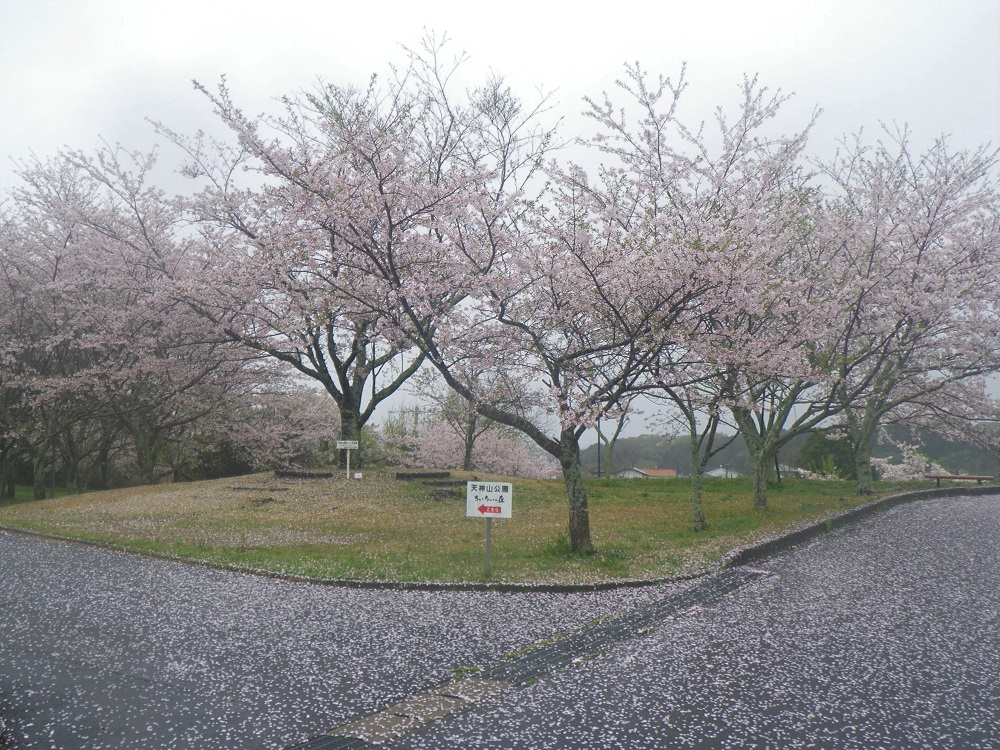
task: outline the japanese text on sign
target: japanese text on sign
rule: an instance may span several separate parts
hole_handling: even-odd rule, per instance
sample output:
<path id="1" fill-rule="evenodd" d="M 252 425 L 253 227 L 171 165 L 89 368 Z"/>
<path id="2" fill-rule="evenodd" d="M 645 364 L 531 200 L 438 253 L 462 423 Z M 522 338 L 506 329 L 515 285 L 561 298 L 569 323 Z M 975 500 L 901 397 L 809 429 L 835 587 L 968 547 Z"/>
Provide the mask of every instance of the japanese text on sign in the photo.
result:
<path id="1" fill-rule="evenodd" d="M 493 482 L 467 482 L 467 516 L 489 518 L 511 518 L 512 502 L 512 487 L 511 483 Z"/>

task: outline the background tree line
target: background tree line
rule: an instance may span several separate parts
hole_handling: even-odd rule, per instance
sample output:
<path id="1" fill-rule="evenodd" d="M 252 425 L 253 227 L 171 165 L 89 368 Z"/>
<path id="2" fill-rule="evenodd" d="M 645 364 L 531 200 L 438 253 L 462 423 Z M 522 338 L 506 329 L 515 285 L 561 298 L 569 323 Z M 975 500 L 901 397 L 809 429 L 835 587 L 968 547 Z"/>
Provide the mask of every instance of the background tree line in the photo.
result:
<path id="1" fill-rule="evenodd" d="M 915 435 L 905 428 L 890 427 L 885 440 L 877 441 L 872 451 L 873 457 L 899 463 L 903 456 L 901 446 L 916 444 L 922 455 L 953 473 L 973 475 L 1000 475 L 1000 455 L 996 450 L 959 440 L 949 440 L 931 431 L 920 431 Z M 818 431 L 800 436 L 789 443 L 779 456 L 780 463 L 788 467 L 847 480 L 856 480 L 851 446 L 845 439 L 828 437 L 824 432 Z M 690 452 L 684 439 L 671 436 L 645 434 L 618 439 L 614 454 L 613 474 L 633 467 L 676 469 L 679 477 L 688 477 L 691 471 Z M 747 475 L 752 468 L 749 454 L 743 441 L 735 440 L 713 457 L 708 469 L 723 468 L 742 476 Z M 581 458 L 589 474 L 598 477 L 598 452 L 596 443 L 581 451 Z M 601 476 L 607 476 L 606 451 L 602 445 Z"/>

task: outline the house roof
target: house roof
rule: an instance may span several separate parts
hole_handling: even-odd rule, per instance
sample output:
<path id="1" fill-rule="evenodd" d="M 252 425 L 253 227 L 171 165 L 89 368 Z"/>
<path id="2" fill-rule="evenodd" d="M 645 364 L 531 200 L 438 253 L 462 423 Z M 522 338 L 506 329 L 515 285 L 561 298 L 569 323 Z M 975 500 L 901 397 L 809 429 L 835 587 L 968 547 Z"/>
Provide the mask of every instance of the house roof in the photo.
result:
<path id="1" fill-rule="evenodd" d="M 638 472 L 648 477 L 655 478 L 671 478 L 677 476 L 677 471 L 674 469 L 642 468 L 637 467 L 633 467 L 632 471 Z"/>

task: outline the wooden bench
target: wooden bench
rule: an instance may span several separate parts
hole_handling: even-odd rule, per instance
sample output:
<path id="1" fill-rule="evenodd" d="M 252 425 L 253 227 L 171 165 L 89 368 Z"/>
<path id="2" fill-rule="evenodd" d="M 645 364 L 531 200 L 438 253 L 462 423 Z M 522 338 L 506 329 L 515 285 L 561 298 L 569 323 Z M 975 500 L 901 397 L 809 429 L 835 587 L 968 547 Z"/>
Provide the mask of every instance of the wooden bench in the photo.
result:
<path id="1" fill-rule="evenodd" d="M 958 475 L 933 474 L 927 474 L 924 479 L 932 480 L 936 480 L 936 486 L 940 488 L 942 480 L 965 480 L 969 481 L 973 480 L 980 484 L 984 482 L 989 482 L 994 480 L 993 476 Z"/>

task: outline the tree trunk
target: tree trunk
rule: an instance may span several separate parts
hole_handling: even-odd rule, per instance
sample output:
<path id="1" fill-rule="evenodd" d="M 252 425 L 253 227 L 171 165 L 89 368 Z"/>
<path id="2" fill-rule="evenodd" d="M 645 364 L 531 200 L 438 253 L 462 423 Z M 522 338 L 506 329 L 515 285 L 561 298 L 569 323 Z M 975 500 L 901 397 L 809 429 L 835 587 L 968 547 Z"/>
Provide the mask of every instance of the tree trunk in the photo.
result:
<path id="1" fill-rule="evenodd" d="M 767 510 L 767 483 L 769 475 L 772 470 L 774 451 L 767 449 L 765 441 L 755 430 L 751 420 L 739 414 L 734 410 L 737 421 L 751 460 L 753 476 L 753 509 L 758 510 Z"/>
<path id="2" fill-rule="evenodd" d="M 770 457 L 766 451 L 762 451 L 751 455 L 753 468 L 753 510 L 768 511 L 767 492 L 767 483 L 771 461 Z"/>
<path id="3" fill-rule="evenodd" d="M 614 477 L 614 454 L 616 439 L 613 438 L 606 443 L 604 460 L 605 462 L 604 472 L 605 480 L 610 482 Z"/>
<path id="4" fill-rule="evenodd" d="M 36 456 L 33 462 L 33 499 L 38 500 L 44 500 L 46 496 L 46 475 L 45 471 L 46 467 L 44 460 L 40 457 Z"/>
<path id="5" fill-rule="evenodd" d="M 164 442 L 154 427 L 147 430 L 132 431 L 133 444 L 136 456 L 136 464 L 139 474 L 140 482 L 145 485 L 154 484 L 157 480 L 156 467 Z"/>
<path id="6" fill-rule="evenodd" d="M 614 432 L 609 436 L 605 436 L 601 430 L 599 422 L 597 427 L 598 441 L 598 475 L 600 476 L 603 467 L 604 472 L 604 477 L 608 482 L 614 478 L 615 462 L 614 457 L 617 441 L 621 434 L 627 422 L 627 415 L 623 413 L 616 422 Z M 605 447 L 604 460 L 602 466 L 600 446 L 602 442 Z"/>
<path id="7" fill-rule="evenodd" d="M 707 526 L 702 501 L 703 475 L 703 465 L 696 425 L 692 423 L 690 434 L 691 464 L 691 477 L 690 498 L 693 520 L 693 530 L 697 532 L 706 530 Z"/>
<path id="8" fill-rule="evenodd" d="M 141 456 L 137 456 L 137 466 L 139 473 L 140 484 L 149 485 L 156 483 L 155 460 L 155 454 L 144 452 Z"/>
<path id="9" fill-rule="evenodd" d="M 767 510 L 767 482 L 773 459 L 774 451 L 767 448 L 766 436 L 757 427 L 752 414 L 746 409 L 733 408 L 731 412 L 737 424 L 751 459 L 753 475 L 753 509 L 758 510 Z"/>
<path id="10" fill-rule="evenodd" d="M 99 452 L 98 464 L 100 480 L 98 489 L 105 490 L 109 489 L 110 485 L 111 465 L 111 451 L 109 446 L 102 446 Z"/>
<path id="11" fill-rule="evenodd" d="M 81 477 L 81 471 L 83 460 L 79 446 L 72 439 L 67 439 L 63 455 L 63 460 L 65 468 L 65 480 L 68 494 L 79 494 L 83 491 Z"/>
<path id="12" fill-rule="evenodd" d="M 466 424 L 463 466 L 463 471 L 471 471 L 473 467 L 473 452 L 476 436 L 476 432 L 478 424 L 478 415 L 470 410 Z"/>
<path id="13" fill-rule="evenodd" d="M 351 451 L 351 461 L 352 467 L 360 468 L 362 464 L 361 435 L 362 429 L 361 414 L 356 410 L 351 410 L 341 407 L 340 412 L 340 439 L 358 441 L 359 449 Z M 338 451 L 340 468 L 346 469 L 347 451 Z"/>
<path id="14" fill-rule="evenodd" d="M 871 449 L 877 422 L 871 415 L 876 412 L 871 409 L 866 409 L 862 418 L 858 419 L 853 411 L 845 410 L 848 416 L 847 425 L 847 437 L 850 444 L 857 478 L 857 495 L 869 495 L 874 492 L 873 481 L 873 474 L 871 464 Z"/>
<path id="15" fill-rule="evenodd" d="M 857 473 L 857 495 L 868 495 L 873 494 L 874 490 L 873 484 L 874 480 L 870 458 L 870 448 L 855 450 L 854 455 L 855 468 Z"/>
<path id="16" fill-rule="evenodd" d="M 13 468 L 9 450 L 3 452 L 3 456 L 0 459 L 0 499 L 14 499 L 15 485 L 13 474 Z"/>
<path id="17" fill-rule="evenodd" d="M 569 538 L 572 551 L 584 554 L 592 554 L 596 552 L 592 542 L 590 532 L 588 502 L 581 472 L 579 439 L 575 433 L 570 430 L 563 430 L 561 434 L 561 454 L 560 459 L 566 488 L 569 507 Z"/>

